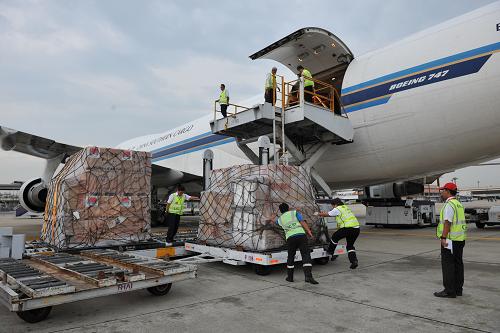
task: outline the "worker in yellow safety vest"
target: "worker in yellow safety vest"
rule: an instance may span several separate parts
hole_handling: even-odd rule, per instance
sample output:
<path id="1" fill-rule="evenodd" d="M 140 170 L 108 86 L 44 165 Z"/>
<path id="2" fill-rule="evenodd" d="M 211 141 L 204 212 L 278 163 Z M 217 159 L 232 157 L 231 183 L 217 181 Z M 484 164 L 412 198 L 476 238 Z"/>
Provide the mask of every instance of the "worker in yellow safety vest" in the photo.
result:
<path id="1" fill-rule="evenodd" d="M 300 250 L 305 278 L 305 282 L 313 284 L 319 284 L 312 276 L 312 263 L 306 233 L 312 238 L 313 237 L 312 232 L 300 213 L 295 210 L 290 210 L 288 203 L 280 203 L 279 208 L 281 215 L 275 222 L 284 230 L 288 252 L 287 263 L 287 274 L 286 281 L 293 282 L 295 257 L 297 250 Z"/>
<path id="2" fill-rule="evenodd" d="M 313 78 L 311 72 L 307 69 L 300 65 L 297 68 L 299 75 L 303 77 L 304 79 L 304 101 L 308 102 L 313 103 L 314 85 L 314 81 L 311 79 Z"/>
<path id="3" fill-rule="evenodd" d="M 440 240 L 441 246 L 441 257 L 443 281 L 444 290 L 433 294 L 437 297 L 455 298 L 457 296 L 462 296 L 462 292 L 464 281 L 463 250 L 465 244 L 467 227 L 465 219 L 465 213 L 463 205 L 455 198 L 457 191 L 457 186 L 453 183 L 447 183 L 440 189 L 441 193 L 441 197 L 445 202 L 440 212 L 440 221 L 437 227 L 436 234 Z"/>
<path id="4" fill-rule="evenodd" d="M 274 104 L 276 100 L 276 92 L 277 88 L 276 83 L 276 78 L 277 68 L 273 67 L 270 73 L 267 74 L 265 85 L 265 102 L 268 103 Z"/>
<path id="5" fill-rule="evenodd" d="M 166 240 L 166 246 L 173 246 L 173 241 L 179 227 L 180 219 L 184 212 L 184 206 L 185 201 L 198 200 L 200 199 L 197 197 L 188 195 L 184 193 L 185 189 L 182 185 L 177 185 L 177 191 L 171 194 L 168 199 L 166 207 L 167 217 L 167 222 L 168 230 Z"/>
<path id="6" fill-rule="evenodd" d="M 360 225 L 357 219 L 349 207 L 343 203 L 341 199 L 336 198 L 331 202 L 333 209 L 328 212 L 320 212 L 314 214 L 323 217 L 335 217 L 338 229 L 332 234 L 331 239 L 326 251 L 332 255 L 331 261 L 336 260 L 335 250 L 338 243 L 342 238 L 346 238 L 348 257 L 351 264 L 349 268 L 354 269 L 358 267 L 358 262 L 355 249 L 354 244 L 360 233 Z"/>
<path id="7" fill-rule="evenodd" d="M 220 106 L 221 112 L 224 118 L 227 117 L 227 110 L 229 103 L 229 92 L 226 90 L 225 85 L 226 84 L 221 84 L 220 87 L 221 92 L 218 100 L 215 101 L 218 102 Z"/>

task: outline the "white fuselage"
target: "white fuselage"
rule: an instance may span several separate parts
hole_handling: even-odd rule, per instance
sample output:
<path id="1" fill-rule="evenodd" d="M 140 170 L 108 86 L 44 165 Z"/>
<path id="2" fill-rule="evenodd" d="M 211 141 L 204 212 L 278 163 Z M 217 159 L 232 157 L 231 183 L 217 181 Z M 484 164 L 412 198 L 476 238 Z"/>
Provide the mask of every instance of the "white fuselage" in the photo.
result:
<path id="1" fill-rule="evenodd" d="M 495 3 L 417 34 L 377 51 L 356 58 L 349 65 L 342 83 L 342 99 L 355 131 L 353 143 L 332 147 L 314 167 L 332 188 L 343 188 L 412 179 L 439 174 L 500 156 L 500 55 L 496 52 L 500 51 L 500 3 Z M 208 148 L 214 151 L 214 168 L 250 163 L 232 139 L 212 135 L 209 124 L 212 114 L 165 133 L 138 138 L 122 143 L 119 148 L 153 151 L 153 162 L 161 166 L 201 176 L 203 151 Z"/>

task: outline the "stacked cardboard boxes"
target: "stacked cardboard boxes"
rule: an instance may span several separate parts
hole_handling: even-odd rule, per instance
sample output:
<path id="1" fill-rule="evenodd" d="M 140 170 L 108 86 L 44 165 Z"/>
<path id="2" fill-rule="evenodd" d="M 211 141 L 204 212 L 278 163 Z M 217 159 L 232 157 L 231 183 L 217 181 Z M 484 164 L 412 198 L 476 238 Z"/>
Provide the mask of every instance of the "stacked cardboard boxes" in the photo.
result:
<path id="1" fill-rule="evenodd" d="M 127 244 L 148 238 L 150 227 L 150 199 L 151 159 L 150 153 L 97 147 L 87 147 L 69 158 L 63 168 L 52 180 L 49 187 L 41 239 L 47 243 L 59 249 L 78 248 Z"/>
<path id="2" fill-rule="evenodd" d="M 321 229 L 318 218 L 313 215 L 314 211 L 318 210 L 315 200 L 309 173 L 304 168 L 293 166 L 275 166 L 242 165 L 229 168 L 214 170 L 212 174 L 210 188 L 203 192 L 201 198 L 200 213 L 201 217 L 198 235 L 198 240 L 207 244 L 244 250 L 251 250 L 262 251 L 276 249 L 284 246 L 285 242 L 284 234 L 281 228 L 276 224 L 276 220 L 279 215 L 278 206 L 283 202 L 288 203 L 291 208 L 299 210 L 313 231 L 315 241 L 320 239 Z"/>

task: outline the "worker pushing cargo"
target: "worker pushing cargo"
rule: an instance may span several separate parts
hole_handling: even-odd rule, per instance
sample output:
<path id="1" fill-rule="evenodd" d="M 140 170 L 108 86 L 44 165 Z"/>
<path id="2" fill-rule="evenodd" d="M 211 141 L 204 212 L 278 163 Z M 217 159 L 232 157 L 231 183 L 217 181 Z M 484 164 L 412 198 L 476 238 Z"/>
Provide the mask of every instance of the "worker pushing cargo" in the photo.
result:
<path id="1" fill-rule="evenodd" d="M 286 281 L 293 282 L 294 267 L 296 250 L 300 250 L 305 278 L 305 282 L 313 284 L 319 284 L 312 276 L 312 263 L 306 233 L 312 238 L 313 237 L 312 232 L 300 213 L 298 211 L 290 209 L 287 203 L 281 203 L 279 208 L 281 215 L 276 222 L 285 232 L 286 241 L 288 253 L 287 262 L 287 274 Z"/>
<path id="2" fill-rule="evenodd" d="M 332 210 L 328 212 L 320 212 L 314 214 L 323 217 L 335 217 L 336 219 L 338 230 L 333 233 L 330 243 L 326 251 L 332 255 L 332 260 L 335 260 L 337 257 L 334 253 L 339 240 L 346 237 L 348 257 L 351 264 L 349 268 L 353 269 L 357 268 L 358 262 L 355 250 L 354 244 L 360 233 L 360 226 L 357 219 L 348 206 L 343 203 L 341 199 L 335 198 L 332 202 Z"/>
<path id="3" fill-rule="evenodd" d="M 184 193 L 185 189 L 182 185 L 177 185 L 177 191 L 169 196 L 166 207 L 167 217 L 167 223 L 168 229 L 165 246 L 169 246 L 173 245 L 173 241 L 178 229 L 180 221 L 180 217 L 183 215 L 184 209 L 184 205 L 185 201 L 198 200 L 200 199 L 197 197 L 188 195 Z"/>
<path id="4" fill-rule="evenodd" d="M 441 187 L 441 197 L 445 202 L 440 213 L 440 221 L 437 227 L 436 236 L 440 238 L 441 246 L 441 254 L 442 270 L 444 290 L 433 294 L 437 297 L 454 298 L 457 296 L 462 296 L 462 292 L 464 281 L 463 248 L 465 244 L 467 227 L 465 219 L 465 213 L 463 205 L 455 198 L 457 191 L 457 186 L 453 183 L 448 183 Z"/>
<path id="5" fill-rule="evenodd" d="M 297 66 L 297 68 L 300 77 L 301 75 L 304 79 L 304 101 L 311 103 L 313 103 L 314 85 L 314 81 L 311 79 L 313 78 L 311 72 L 307 69 L 305 68 L 301 65 Z"/>

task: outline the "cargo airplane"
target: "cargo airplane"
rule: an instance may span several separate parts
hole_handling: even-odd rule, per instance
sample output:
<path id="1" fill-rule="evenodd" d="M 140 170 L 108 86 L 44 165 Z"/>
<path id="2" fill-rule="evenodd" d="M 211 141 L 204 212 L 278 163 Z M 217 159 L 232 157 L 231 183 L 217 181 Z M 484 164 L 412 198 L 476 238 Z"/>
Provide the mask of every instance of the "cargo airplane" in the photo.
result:
<path id="1" fill-rule="evenodd" d="M 315 79 L 332 83 L 340 93 L 343 106 L 354 130 L 353 143 L 329 146 L 327 153 L 313 165 L 314 169 L 333 190 L 365 186 L 380 197 L 392 197 L 398 194 L 405 194 L 405 184 L 431 182 L 444 173 L 500 157 L 500 6 L 498 2 L 473 11 L 417 33 L 383 48 L 360 56 L 355 56 L 343 41 L 333 34 L 321 28 L 303 28 L 283 38 L 251 56 L 252 59 L 272 59 L 282 64 L 295 73 L 299 64 L 310 70 Z M 202 175 L 202 156 L 206 149 L 214 150 L 214 168 L 250 163 L 249 159 L 238 147 L 234 138 L 212 133 L 210 126 L 211 114 L 166 132 L 135 138 L 119 144 L 118 148 L 152 152 L 154 166 L 152 182 L 157 186 L 168 186 L 181 182 L 199 182 Z M 46 186 L 59 164 L 80 148 L 0 126 L 1 148 L 40 157 L 48 160 L 45 172 L 24 184 L 20 192 L 21 201 L 25 207 L 33 211 L 44 210 Z"/>

